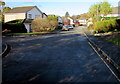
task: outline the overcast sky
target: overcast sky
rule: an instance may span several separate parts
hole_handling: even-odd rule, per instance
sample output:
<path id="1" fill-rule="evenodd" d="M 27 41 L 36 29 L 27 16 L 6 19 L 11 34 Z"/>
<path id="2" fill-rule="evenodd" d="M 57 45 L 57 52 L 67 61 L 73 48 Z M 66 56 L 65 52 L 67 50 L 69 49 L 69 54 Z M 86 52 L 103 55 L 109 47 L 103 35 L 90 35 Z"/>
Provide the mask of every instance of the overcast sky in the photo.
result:
<path id="1" fill-rule="evenodd" d="M 67 11 L 68 11 L 71 16 L 74 15 L 76 15 L 88 12 L 90 6 L 96 3 L 98 3 L 104 1 L 106 0 L 104 0 L 2 0 L 6 2 L 6 6 L 8 6 L 12 8 L 14 7 L 25 6 L 37 6 L 39 9 L 47 14 L 53 14 L 57 15 L 64 16 Z M 120 0 L 107 0 L 105 1 L 108 1 L 112 6 L 113 7 L 119 6 L 118 5 L 118 3 Z"/>

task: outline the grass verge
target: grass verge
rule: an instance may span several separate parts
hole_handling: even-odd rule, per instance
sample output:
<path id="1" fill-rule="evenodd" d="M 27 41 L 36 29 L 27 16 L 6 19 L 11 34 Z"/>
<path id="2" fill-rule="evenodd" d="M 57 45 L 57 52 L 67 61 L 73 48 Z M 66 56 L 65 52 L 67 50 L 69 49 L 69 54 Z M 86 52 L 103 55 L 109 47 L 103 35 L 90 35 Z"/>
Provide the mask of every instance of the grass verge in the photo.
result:
<path id="1" fill-rule="evenodd" d="M 119 46 L 120 46 L 120 38 L 114 38 L 112 39 L 108 39 L 107 41 L 111 42 Z"/>
<path id="2" fill-rule="evenodd" d="M 2 35 L 24 35 L 37 34 L 47 33 L 49 32 L 35 32 L 33 33 L 5 33 Z"/>

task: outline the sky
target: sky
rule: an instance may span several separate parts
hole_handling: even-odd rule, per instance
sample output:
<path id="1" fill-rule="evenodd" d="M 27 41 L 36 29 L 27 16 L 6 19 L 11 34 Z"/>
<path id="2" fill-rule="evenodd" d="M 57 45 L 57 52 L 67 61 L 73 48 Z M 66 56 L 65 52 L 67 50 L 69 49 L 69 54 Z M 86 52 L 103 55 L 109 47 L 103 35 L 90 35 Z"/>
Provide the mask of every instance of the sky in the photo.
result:
<path id="1" fill-rule="evenodd" d="M 104 1 L 106 1 L 104 0 L 3 0 L 6 4 L 6 6 L 13 8 L 13 7 L 28 6 L 37 6 L 41 11 L 46 13 L 47 15 L 52 14 L 58 15 L 60 16 L 64 16 L 66 12 L 69 12 L 70 16 L 75 15 L 79 15 L 85 13 L 87 13 L 91 5 Z M 117 7 L 118 5 L 118 3 L 120 0 L 106 0 L 107 1 L 111 4 L 112 7 Z"/>

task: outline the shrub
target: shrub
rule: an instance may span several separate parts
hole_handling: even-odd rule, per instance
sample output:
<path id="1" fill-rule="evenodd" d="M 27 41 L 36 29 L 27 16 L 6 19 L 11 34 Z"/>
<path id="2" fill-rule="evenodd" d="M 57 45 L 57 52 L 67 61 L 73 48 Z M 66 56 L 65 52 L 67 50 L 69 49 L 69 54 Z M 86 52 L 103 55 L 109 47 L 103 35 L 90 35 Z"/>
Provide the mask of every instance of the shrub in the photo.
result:
<path id="1" fill-rule="evenodd" d="M 19 21 L 10 21 L 12 22 L 4 23 L 2 25 L 2 31 L 7 30 L 11 32 L 12 33 L 26 33 L 27 31 L 23 23 Z"/>
<path id="2" fill-rule="evenodd" d="M 26 29 L 24 24 L 20 22 L 17 23 L 12 25 L 13 26 L 12 29 L 12 33 L 27 33 L 27 29 Z"/>
<path id="3" fill-rule="evenodd" d="M 36 19 L 32 21 L 32 32 L 44 32 L 53 30 L 57 28 L 58 26 L 58 22 L 54 20 L 49 20 L 45 18 L 36 18 Z"/>
<path id="4" fill-rule="evenodd" d="M 53 29 L 57 29 L 58 25 L 59 25 L 57 21 L 53 20 L 52 20 L 50 21 L 49 21 L 51 26 Z"/>
<path id="5" fill-rule="evenodd" d="M 94 31 L 98 31 L 98 33 L 105 32 L 114 31 L 114 30 L 119 28 L 119 24 L 118 24 L 117 20 L 105 20 L 103 21 L 99 21 L 94 23 Z"/>
<path id="6" fill-rule="evenodd" d="M 108 20 L 117 19 L 119 17 L 100 17 L 101 20 Z"/>
<path id="7" fill-rule="evenodd" d="M 49 20 L 57 20 L 58 18 L 59 17 L 54 15 L 50 15 L 46 18 Z"/>
<path id="8" fill-rule="evenodd" d="M 95 25 L 91 24 L 87 27 L 89 31 L 94 30 L 94 26 Z"/>

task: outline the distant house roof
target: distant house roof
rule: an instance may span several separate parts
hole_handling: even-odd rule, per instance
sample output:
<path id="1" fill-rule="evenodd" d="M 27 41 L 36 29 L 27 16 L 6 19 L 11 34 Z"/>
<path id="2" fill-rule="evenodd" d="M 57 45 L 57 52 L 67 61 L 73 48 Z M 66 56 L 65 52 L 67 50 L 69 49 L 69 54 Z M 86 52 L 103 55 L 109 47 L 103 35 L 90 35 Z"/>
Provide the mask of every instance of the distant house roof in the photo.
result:
<path id="1" fill-rule="evenodd" d="M 120 14 L 120 6 L 118 7 L 113 7 L 112 10 L 112 14 Z"/>
<path id="2" fill-rule="evenodd" d="M 32 9 L 33 8 L 37 6 L 26 6 L 24 7 L 16 7 L 7 12 L 8 13 L 25 13 Z"/>

